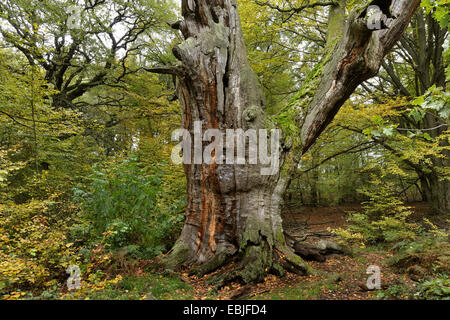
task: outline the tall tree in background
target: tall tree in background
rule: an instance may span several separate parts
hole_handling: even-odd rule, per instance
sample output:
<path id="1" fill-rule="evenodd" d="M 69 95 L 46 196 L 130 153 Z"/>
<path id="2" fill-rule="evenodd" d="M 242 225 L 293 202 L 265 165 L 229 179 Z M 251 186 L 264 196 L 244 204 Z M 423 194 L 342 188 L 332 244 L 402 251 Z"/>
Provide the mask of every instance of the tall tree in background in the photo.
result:
<path id="1" fill-rule="evenodd" d="M 266 106 L 263 91 L 247 59 L 240 21 L 235 0 L 182 0 L 183 21 L 174 25 L 181 30 L 185 40 L 173 49 L 175 55 L 182 63 L 174 68 L 155 68 L 154 72 L 164 72 L 176 75 L 178 79 L 178 92 L 183 112 L 183 127 L 194 133 L 194 121 L 202 121 L 203 129 L 269 129 L 277 127 L 283 131 L 280 165 L 282 170 L 272 176 L 261 176 L 260 171 L 263 165 L 184 164 L 187 181 L 187 207 L 185 224 L 181 235 L 166 260 L 167 268 L 174 269 L 183 265 L 196 265 L 199 273 L 211 272 L 234 257 L 238 260 L 235 270 L 228 278 L 240 278 L 246 282 L 262 280 L 268 271 L 282 273 L 287 269 L 306 273 L 313 271 L 286 245 L 280 215 L 281 198 L 302 154 L 308 151 L 311 146 L 359 84 L 377 74 L 385 55 L 389 52 L 405 30 L 420 1 L 396 0 L 396 17 L 388 29 L 375 31 L 368 29 L 366 19 L 367 5 L 355 8 L 345 20 L 343 2 L 321 3 L 316 5 L 332 5 L 329 16 L 328 39 L 321 61 L 308 76 L 291 102 L 275 117 L 268 117 L 265 112 Z M 384 1 L 383 11 L 387 14 L 392 1 Z"/>
<path id="2" fill-rule="evenodd" d="M 108 1 L 96 0 L 63 1 L 37 0 L 8 0 L 0 2 L 0 39 L 2 47 L 6 47 L 6 52 L 24 57 L 24 65 L 28 64 L 42 80 L 43 88 L 35 88 L 34 93 L 45 91 L 49 94 L 44 95 L 46 108 L 52 112 L 53 118 L 51 122 L 61 122 L 68 129 L 67 114 L 71 114 L 70 119 L 78 123 L 79 130 L 53 130 L 49 136 L 52 141 L 58 140 L 69 145 L 68 139 L 80 133 L 85 137 L 92 137 L 101 152 L 108 156 L 122 151 L 126 144 L 120 139 L 126 135 L 118 134 L 120 127 L 125 127 L 123 109 L 136 106 L 135 102 L 127 98 L 133 89 L 130 80 L 145 73 L 143 69 L 147 62 L 169 63 L 173 57 L 167 48 L 175 36 L 165 21 L 174 19 L 175 15 L 172 1 L 137 0 L 133 1 L 114 0 Z M 38 118 L 44 116 L 42 109 L 24 117 L 23 106 L 14 106 L 15 99 L 11 99 L 0 107 L 0 112 L 8 121 L 22 117 L 22 123 L 34 126 L 34 122 L 26 120 L 34 115 Z M 42 155 L 43 160 L 52 162 L 56 157 Z M 41 119 L 37 126 L 45 125 Z M 15 68 L 12 72 L 24 72 Z M 36 142 L 32 149 L 38 149 Z M 62 153 L 66 153 L 68 149 L 64 148 Z M 131 136 L 133 132 L 125 134 Z"/>
<path id="3" fill-rule="evenodd" d="M 170 8 L 171 2 L 165 2 L 149 0 L 128 1 L 120 0 L 107 1 L 97 0 L 89 0 L 78 2 L 70 2 L 30 0 L 8 0 L 0 2 L 0 32 L 5 42 L 22 53 L 28 60 L 30 64 L 40 66 L 45 72 L 45 80 L 58 92 L 51 96 L 54 107 L 83 109 L 88 103 L 79 99 L 93 88 L 103 85 L 114 87 L 123 85 L 125 76 L 141 71 L 140 65 L 129 63 L 138 56 L 151 57 L 161 63 L 168 63 L 157 45 L 158 41 L 151 36 L 154 31 L 164 32 L 165 20 L 169 20 L 173 13 Z"/>
<path id="4" fill-rule="evenodd" d="M 449 107 L 435 99 L 433 103 L 433 96 L 437 96 L 446 90 L 446 74 L 444 56 L 444 44 L 448 34 L 446 23 L 440 23 L 434 19 L 431 13 L 426 14 L 424 8 L 419 8 L 412 20 L 412 28 L 404 34 L 391 54 L 382 64 L 383 70 L 380 81 L 373 83 L 368 83 L 366 88 L 370 91 L 378 91 L 382 97 L 378 97 L 378 102 L 384 98 L 396 99 L 400 96 L 410 101 L 419 96 L 427 96 L 420 102 L 426 107 L 411 113 L 404 112 L 401 116 L 394 119 L 399 125 L 397 129 L 398 133 L 407 136 L 421 131 L 430 142 L 436 139 L 441 139 L 441 147 L 448 147 L 448 140 L 441 138 L 448 128 Z M 431 156 L 419 162 L 415 162 L 407 158 L 402 160 L 416 172 L 419 180 L 423 200 L 430 202 L 434 213 L 446 214 L 450 213 L 450 180 L 442 171 L 449 167 L 449 150 L 443 150 L 444 157 Z M 389 141 L 382 141 L 382 145 L 392 153 L 399 155 L 407 148 L 396 145 Z M 411 108 L 408 105 L 402 109 Z M 380 85 L 381 80 L 384 84 Z"/>

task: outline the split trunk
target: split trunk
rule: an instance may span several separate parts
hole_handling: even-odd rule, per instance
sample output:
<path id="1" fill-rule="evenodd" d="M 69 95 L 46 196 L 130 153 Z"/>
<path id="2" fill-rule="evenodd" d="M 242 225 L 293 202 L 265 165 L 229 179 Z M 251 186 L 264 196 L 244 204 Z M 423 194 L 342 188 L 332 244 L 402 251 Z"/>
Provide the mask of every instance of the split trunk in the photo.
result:
<path id="1" fill-rule="evenodd" d="M 187 181 L 187 206 L 182 234 L 165 260 L 167 268 L 173 270 L 183 266 L 194 266 L 194 270 L 200 273 L 208 273 L 233 260 L 237 263 L 231 277 L 240 278 L 246 282 L 261 281 L 268 272 L 282 274 L 287 270 L 307 273 L 313 270 L 286 244 L 280 212 L 283 193 L 303 153 L 307 151 L 359 84 L 377 73 L 382 60 L 402 34 L 420 0 L 398 1 L 403 10 L 388 29 L 374 31 L 368 30 L 365 20 L 365 8 L 356 8 L 344 22 L 344 9 L 336 6 L 330 10 L 330 36 L 324 58 L 310 74 L 295 97 L 276 117 L 268 117 L 264 111 L 266 106 L 263 92 L 248 62 L 237 7 L 236 0 L 182 0 L 183 21 L 175 25 L 183 34 L 185 41 L 174 48 L 173 52 L 180 62 L 176 68 L 156 70 L 162 72 L 171 73 L 177 76 L 177 88 L 183 114 L 183 126 L 193 137 L 200 121 L 202 134 L 209 129 L 217 129 L 224 133 L 228 129 L 245 131 L 249 129 L 282 129 L 281 142 L 279 146 L 279 166 L 269 175 L 262 175 L 260 171 L 268 166 L 261 164 L 249 164 L 248 150 L 252 146 L 246 141 L 246 164 L 220 164 L 220 152 L 214 151 L 211 155 L 215 161 L 209 164 L 184 164 Z M 192 143 L 191 154 L 196 153 Z M 203 141 L 204 149 L 209 143 Z"/>

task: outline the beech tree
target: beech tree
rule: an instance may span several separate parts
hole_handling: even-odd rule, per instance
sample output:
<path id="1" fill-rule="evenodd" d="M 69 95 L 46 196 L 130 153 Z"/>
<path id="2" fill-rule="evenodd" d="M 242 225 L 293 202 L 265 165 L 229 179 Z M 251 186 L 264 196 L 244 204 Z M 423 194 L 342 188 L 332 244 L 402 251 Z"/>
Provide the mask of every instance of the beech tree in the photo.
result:
<path id="1" fill-rule="evenodd" d="M 283 194 L 302 156 L 311 146 L 334 117 L 342 105 L 362 82 L 376 75 L 386 54 L 391 50 L 406 28 L 420 1 L 416 0 L 373 1 L 357 6 L 346 16 L 343 1 L 314 2 L 314 6 L 329 6 L 328 41 L 322 54 L 322 59 L 308 76 L 297 93 L 278 115 L 269 117 L 265 112 L 266 105 L 262 89 L 247 60 L 236 0 L 182 0 L 182 12 L 183 20 L 172 25 L 182 32 L 185 40 L 173 48 L 174 54 L 180 62 L 176 67 L 156 67 L 150 71 L 173 74 L 177 77 L 177 90 L 183 113 L 183 127 L 193 134 L 195 121 L 202 121 L 202 129 L 282 129 L 280 149 L 280 169 L 276 174 L 266 176 L 259 174 L 263 164 L 183 164 L 187 180 L 187 206 L 183 231 L 173 248 L 163 260 L 167 269 L 174 270 L 183 266 L 193 267 L 193 272 L 202 274 L 211 272 L 231 261 L 235 262 L 233 271 L 227 274 L 224 280 L 240 279 L 246 282 L 261 281 L 269 271 L 281 275 L 287 270 L 305 274 L 314 272 L 287 244 L 283 230 L 280 209 Z M 386 24 L 381 22 L 382 30 L 368 28 L 368 7 L 376 3 L 387 17 L 393 19 Z M 395 12 L 388 9 L 392 4 Z"/>
<path id="2" fill-rule="evenodd" d="M 170 18 L 172 13 L 168 8 L 170 3 L 150 0 L 122 1 L 89 0 L 76 2 L 62 1 L 20 0 L 12 1 L 0 1 L 0 38 L 9 46 L 22 53 L 31 65 L 36 65 L 45 71 L 45 80 L 56 90 L 52 97 L 52 107 L 60 108 L 84 110 L 89 103 L 79 100 L 93 89 L 102 86 L 113 88 L 123 87 L 125 78 L 129 75 L 137 74 L 142 69 L 133 63 L 138 51 L 141 56 L 147 56 L 156 59 L 154 51 L 158 52 L 157 41 L 152 38 L 152 32 L 157 31 L 164 32 L 164 21 Z"/>
<path id="3" fill-rule="evenodd" d="M 413 30 L 404 33 L 393 52 L 400 57 L 406 57 L 401 68 L 395 68 L 392 57 L 383 62 L 382 66 L 386 73 L 380 76 L 387 81 L 384 87 L 374 84 L 373 88 L 392 98 L 403 97 L 410 98 L 418 96 L 427 95 L 427 91 L 435 87 L 446 89 L 446 77 L 444 55 L 444 44 L 448 34 L 448 27 L 443 27 L 432 17 L 431 13 L 425 14 L 424 9 L 419 7 L 412 20 Z M 402 161 L 416 171 L 420 184 L 420 189 L 423 199 L 431 204 L 433 213 L 442 214 L 450 212 L 450 181 L 439 171 L 449 166 L 448 151 L 443 151 L 445 157 L 434 156 L 429 157 L 430 162 L 423 161 L 419 163 L 415 163 L 407 158 Z M 441 110 L 430 110 L 416 120 L 412 117 L 403 116 L 396 119 L 401 127 L 400 133 L 406 136 L 412 132 L 422 131 L 427 133 L 432 140 L 441 137 L 448 129 L 448 121 Z M 381 144 L 390 152 L 397 155 L 402 154 L 402 150 L 397 148 L 384 140 Z M 442 147 L 449 146 L 444 137 L 441 141 Z"/>

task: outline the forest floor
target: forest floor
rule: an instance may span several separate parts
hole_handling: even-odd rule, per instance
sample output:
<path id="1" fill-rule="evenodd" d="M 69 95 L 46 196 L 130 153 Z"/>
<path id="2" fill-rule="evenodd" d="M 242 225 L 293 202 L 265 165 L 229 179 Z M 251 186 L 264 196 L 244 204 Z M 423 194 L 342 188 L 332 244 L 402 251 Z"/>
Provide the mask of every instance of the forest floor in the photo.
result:
<path id="1" fill-rule="evenodd" d="M 340 275 L 338 281 L 331 281 L 326 275 L 306 276 L 289 273 L 284 277 L 277 277 L 269 274 L 261 284 L 245 285 L 241 283 L 232 283 L 216 291 L 211 281 L 215 275 L 226 270 L 222 269 L 204 276 L 191 276 L 186 273 L 169 276 L 153 274 L 145 264 L 140 267 L 130 276 L 125 278 L 127 291 L 116 297 L 106 296 L 96 298 L 143 299 L 182 299 L 205 300 L 255 299 L 262 300 L 272 299 L 277 300 L 365 300 L 376 299 L 379 292 L 393 285 L 402 285 L 415 286 L 415 282 L 406 274 L 399 274 L 385 263 L 393 255 L 386 248 L 378 247 L 354 248 L 353 255 L 329 255 L 325 262 L 307 262 L 315 269 L 323 274 L 336 273 Z M 360 205 L 346 205 L 334 207 L 304 207 L 285 210 L 284 215 L 285 230 L 293 235 L 300 234 L 309 234 L 306 242 L 315 242 L 321 239 L 329 239 L 333 241 L 333 236 L 329 233 L 328 228 L 344 227 L 346 223 L 345 217 L 347 212 L 360 210 Z M 365 285 L 369 275 L 365 272 L 370 265 L 380 266 L 381 272 L 381 282 L 382 290 L 369 291 Z M 423 204 L 412 204 L 415 214 L 419 219 L 426 214 L 429 208 Z M 439 216 L 432 222 L 440 225 Z"/>
<path id="2" fill-rule="evenodd" d="M 262 283 L 244 286 L 238 283 L 231 284 L 214 293 L 207 280 L 215 275 L 215 273 L 201 277 L 182 275 L 181 279 L 193 287 L 193 299 L 258 299 L 263 300 L 267 299 L 284 300 L 314 299 L 327 300 L 366 300 L 376 298 L 376 291 L 368 291 L 365 284 L 369 275 L 365 274 L 369 265 L 376 265 L 380 267 L 382 288 L 402 282 L 413 285 L 412 281 L 407 274 L 398 274 L 386 265 L 385 261 L 393 255 L 387 250 L 376 247 L 360 249 L 355 249 L 353 256 L 341 255 L 334 255 L 328 256 L 326 262 L 307 262 L 316 270 L 328 273 L 337 273 L 341 276 L 339 281 L 334 283 L 329 281 L 325 276 L 303 276 L 290 273 L 281 278 L 269 274 Z M 328 228 L 334 229 L 340 227 L 344 227 L 346 223 L 345 217 L 347 212 L 360 210 L 360 205 L 345 205 L 333 207 L 304 207 L 285 210 L 283 217 L 286 231 L 292 235 L 311 234 L 304 242 L 314 243 L 321 239 L 332 239 L 329 235 Z M 428 206 L 421 204 L 414 204 L 415 214 L 421 215 L 427 212 Z"/>

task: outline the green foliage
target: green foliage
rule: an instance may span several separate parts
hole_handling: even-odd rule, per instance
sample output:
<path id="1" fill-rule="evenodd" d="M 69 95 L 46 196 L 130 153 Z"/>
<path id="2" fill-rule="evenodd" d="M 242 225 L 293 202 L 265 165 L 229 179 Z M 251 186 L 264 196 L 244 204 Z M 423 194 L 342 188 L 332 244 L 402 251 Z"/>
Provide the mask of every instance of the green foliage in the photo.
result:
<path id="1" fill-rule="evenodd" d="M 339 228 L 332 231 L 339 236 L 340 241 L 348 244 L 361 246 L 381 244 L 388 245 L 394 255 L 385 262 L 398 271 L 410 274 L 420 283 L 414 287 L 404 283 L 393 285 L 378 293 L 377 298 L 382 299 L 394 298 L 399 299 L 447 299 L 449 295 L 448 284 L 449 284 L 448 275 L 450 271 L 450 246 L 448 242 L 449 234 L 442 230 L 425 218 L 423 224 L 411 221 L 411 211 L 395 194 L 391 184 L 375 179 L 370 187 L 362 188 L 361 192 L 370 199 L 363 204 L 363 213 L 351 213 L 348 217 L 349 226 L 345 229 Z"/>
<path id="2" fill-rule="evenodd" d="M 259 4 L 252 0 L 239 0 L 238 3 L 244 37 L 246 44 L 248 58 L 251 66 L 257 75 L 265 92 L 267 107 L 266 112 L 271 115 L 276 114 L 284 107 L 305 81 L 316 62 L 320 61 L 325 41 L 319 34 L 326 33 L 327 23 L 323 8 L 305 9 L 302 13 L 284 12 L 272 9 L 268 6 Z M 287 2 L 277 2 L 276 5 L 289 7 Z"/>
<path id="3" fill-rule="evenodd" d="M 330 289 L 333 288 L 333 285 L 324 283 L 326 281 L 320 281 L 312 284 L 299 282 L 301 283 L 292 284 L 284 288 L 276 289 L 266 293 L 252 297 L 252 299 L 261 300 L 306 300 L 317 299 L 323 289 L 326 288 Z"/>
<path id="4" fill-rule="evenodd" d="M 432 13 L 433 18 L 435 18 L 439 23 L 442 28 L 446 28 L 448 27 L 448 23 L 450 16 L 448 9 L 450 2 L 449 0 L 422 0 L 421 5 L 423 7 L 424 7 L 427 13 Z"/>
<path id="5" fill-rule="evenodd" d="M 243 31 L 247 47 L 249 61 L 253 69 L 257 75 L 264 89 L 269 112 L 278 110 L 283 101 L 286 101 L 286 96 L 291 92 L 296 80 L 296 75 L 289 66 L 289 62 L 298 60 L 298 56 L 292 53 L 296 51 L 295 44 L 298 40 L 294 38 L 296 26 L 295 21 L 286 21 L 282 16 L 271 10 L 267 7 L 256 4 L 255 1 L 243 0 L 238 1 Z M 289 34 L 292 45 L 282 40 Z"/>
<path id="6" fill-rule="evenodd" d="M 404 240 L 397 243 L 392 248 L 396 254 L 388 260 L 388 263 L 397 269 L 403 271 L 415 271 L 410 269 L 416 265 L 420 266 L 424 270 L 420 273 L 428 274 L 437 273 L 449 274 L 450 270 L 450 246 L 448 242 L 448 238 L 449 234 L 440 230 L 432 223 L 428 219 L 424 219 L 426 225 L 418 230 L 416 239 L 413 241 Z"/>
<path id="7" fill-rule="evenodd" d="M 163 300 L 180 300 L 192 298 L 192 288 L 187 284 L 176 277 L 148 274 L 144 274 L 139 276 L 129 276 L 106 282 L 102 286 L 81 292 L 66 294 L 57 298 L 66 299 L 84 299 L 107 300 L 150 300 L 154 299 Z"/>
<path id="8" fill-rule="evenodd" d="M 441 276 L 441 277 L 430 280 L 424 282 L 419 285 L 419 291 L 416 298 L 422 299 L 420 298 L 427 299 L 441 299 L 450 300 L 450 279 L 445 275 Z"/>
<path id="9" fill-rule="evenodd" d="M 450 300 L 450 280 L 447 275 L 438 275 L 436 278 L 429 280 L 421 282 L 414 286 L 410 286 L 404 283 L 402 283 L 390 286 L 388 288 L 377 293 L 376 297 L 379 299 L 398 299 L 421 300 Z"/>
<path id="10" fill-rule="evenodd" d="M 165 21 L 175 20 L 172 1 L 139 0 L 135 1 L 114 0 L 108 1 L 48 1 L 18 0 L 0 3 L 0 33 L 4 42 L 20 51 L 29 61 L 45 70 L 45 77 L 59 92 L 54 97 L 53 105 L 75 109 L 74 100 L 82 96 L 90 89 L 105 84 L 118 84 L 126 74 L 138 72 L 139 66 L 128 63 L 136 59 L 139 51 L 145 51 L 148 58 L 158 60 L 166 60 L 168 55 L 158 46 L 163 43 L 168 47 L 167 39 L 171 40 L 170 30 Z M 76 4 L 80 10 L 80 15 L 74 14 L 72 9 Z M 162 37 L 153 37 L 152 32 L 158 32 Z M 165 39 L 155 41 L 155 38 Z"/>
<path id="11" fill-rule="evenodd" d="M 149 292 L 159 299 L 190 297 L 190 288 L 176 278 L 140 274 L 139 263 L 169 249 L 178 235 L 182 225 L 186 191 L 183 168 L 169 162 L 171 149 L 170 134 L 181 122 L 178 102 L 173 100 L 174 87 L 171 76 L 161 76 L 142 71 L 144 67 L 156 64 L 170 65 L 176 62 L 169 49 L 176 37 L 165 22 L 176 20 L 173 1 L 140 0 L 131 2 L 123 0 L 99 1 L 82 12 L 82 29 L 68 27 L 70 1 L 15 0 L 0 3 L 0 29 L 2 45 L 0 52 L 0 296 L 7 299 L 144 299 Z M 415 92 L 421 74 L 415 74 L 416 66 L 402 60 L 402 55 L 393 54 L 389 59 L 405 88 L 420 98 L 400 98 L 387 80 L 389 75 L 382 71 L 381 90 L 370 94 L 357 92 L 342 110 L 323 136 L 302 160 L 299 178 L 291 183 L 291 193 L 297 195 L 306 190 L 321 203 L 333 204 L 367 198 L 362 212 L 349 216 L 350 229 L 337 231 L 348 241 L 359 244 L 386 243 L 391 244 L 396 255 L 388 262 L 403 272 L 418 264 L 429 274 L 439 273 L 436 277 L 420 283 L 418 296 L 428 299 L 448 296 L 448 235 L 428 224 L 429 230 L 409 222 L 410 211 L 396 194 L 404 189 L 403 182 L 412 183 L 419 175 L 402 163 L 406 161 L 423 169 L 421 174 L 436 173 L 442 180 L 450 175 L 449 166 L 436 164 L 447 153 L 449 132 L 433 132 L 426 122 L 430 115 L 440 121 L 435 125 L 448 123 L 448 93 L 442 84 L 429 86 L 419 93 Z M 239 0 L 239 6 L 250 63 L 265 90 L 268 114 L 277 115 L 275 123 L 285 131 L 286 145 L 300 146 L 300 122 L 318 86 L 324 65 L 334 52 L 323 53 L 326 46 L 327 8 L 307 8 L 302 13 L 281 12 L 248 0 Z M 423 0 L 422 5 L 444 29 L 448 23 L 448 0 Z M 312 298 L 318 295 L 320 286 L 275 291 L 276 297 Z M 82 272 L 81 290 L 68 292 L 66 268 L 69 264 L 78 264 Z M 380 169 L 373 164 L 378 162 L 389 175 L 383 175 L 384 185 L 369 175 Z M 405 287 L 390 287 L 392 297 L 406 295 Z M 444 44 L 443 65 L 448 65 L 450 51 L 447 40 Z M 348 10 L 367 1 L 352 0 L 345 2 Z M 398 151 L 392 154 L 375 145 L 381 142 Z M 408 44 L 416 42 L 416 28 L 410 28 Z M 367 186 L 371 179 L 374 183 L 355 196 L 358 185 Z M 117 276 L 118 271 L 133 271 L 133 276 Z M 277 5 L 287 7 L 292 4 L 285 1 L 273 1 Z M 436 62 L 424 69 L 440 69 Z M 285 163 L 295 163 L 290 157 Z"/>
<path id="12" fill-rule="evenodd" d="M 164 79 L 151 74 L 130 74 L 124 78 L 124 87 L 92 90 L 84 98 L 85 103 L 98 105 L 89 115 L 89 119 L 70 109 L 54 108 L 49 97 L 57 92 L 45 79 L 44 71 L 35 65 L 32 69 L 26 60 L 14 52 L 2 49 L 0 53 L 0 222 L 0 295 L 5 299 L 33 299 L 88 298 L 99 291 L 114 287 L 120 279 L 106 271 L 131 262 L 121 260 L 119 252 L 127 252 L 126 260 L 151 257 L 168 249 L 178 235 L 183 218 L 185 189 L 182 169 L 162 163 L 170 157 L 170 132 L 180 122 L 176 103 L 167 101 L 173 91 Z M 72 200 L 74 186 L 81 186 L 80 195 L 96 195 L 100 207 L 108 202 L 102 202 L 102 186 L 102 182 L 95 183 L 91 178 L 110 182 L 104 173 L 111 174 L 112 186 L 108 190 L 125 205 L 117 204 L 116 209 L 128 213 L 139 208 L 149 220 L 148 224 L 142 223 L 136 211 L 136 219 L 126 215 L 106 221 L 103 235 L 100 227 L 94 231 L 92 222 L 104 212 L 91 216 L 94 220 L 84 218 L 85 211 L 79 212 L 80 205 Z M 68 292 L 65 283 L 67 279 L 66 268 L 69 263 L 79 265 L 82 272 L 82 288 L 75 292 Z M 137 160 L 114 171 L 99 168 L 95 163 L 117 163 L 122 155 L 134 150 L 142 160 L 137 169 Z M 128 196 L 132 197 L 144 195 L 131 209 L 126 205 Z M 120 106 L 107 104 L 99 97 L 124 102 Z M 119 195 L 123 186 L 127 192 L 123 197 Z M 104 125 L 109 122 L 118 121 L 116 125 Z M 98 192 L 93 192 L 92 186 L 100 188 Z M 160 168 L 169 173 L 163 175 Z M 132 234 L 138 228 L 140 233 Z"/>
<path id="13" fill-rule="evenodd" d="M 373 244 L 379 242 L 393 243 L 404 240 L 414 240 L 416 237 L 416 232 L 418 228 L 416 224 L 408 222 L 408 218 L 412 213 L 411 208 L 404 206 L 402 201 L 395 195 L 392 188 L 392 184 L 374 180 L 370 187 L 364 187 L 359 191 L 369 197 L 369 200 L 363 203 L 363 213 L 350 213 L 347 219 L 349 223 L 348 231 L 341 228 L 334 231 L 345 242 L 354 242 L 353 240 L 360 241 L 361 244 Z"/>
<path id="14" fill-rule="evenodd" d="M 410 113 L 416 122 L 423 120 L 426 112 L 434 112 L 443 119 L 448 119 L 450 116 L 450 92 L 446 91 L 442 88 L 438 88 L 434 85 L 430 87 L 424 95 L 414 100 L 412 104 L 416 106 Z"/>
<path id="15" fill-rule="evenodd" d="M 148 175 L 139 167 L 136 158 L 131 158 L 113 166 L 96 171 L 90 177 L 91 183 L 87 189 L 74 189 L 75 200 L 82 203 L 81 224 L 75 225 L 72 229 L 76 238 L 84 237 L 91 242 L 97 242 L 105 233 L 109 233 L 105 244 L 113 250 L 124 248 L 137 257 L 152 257 L 165 251 L 172 243 L 173 234 L 178 232 L 181 220 L 180 211 L 181 201 L 174 201 L 172 207 L 163 208 L 158 205 L 158 198 L 164 192 L 161 187 L 161 181 L 164 177 L 162 173 Z"/>
<path id="16" fill-rule="evenodd" d="M 149 275 L 145 277 L 132 277 L 126 278 L 122 281 L 121 285 L 121 289 L 131 291 L 136 291 L 141 294 L 149 293 L 153 295 L 156 299 L 180 299 L 189 294 L 191 290 L 190 286 L 181 280 L 177 277 L 172 277 L 168 276 L 166 277 L 155 275 Z"/>
<path id="17" fill-rule="evenodd" d="M 38 288 L 48 288 L 54 285 L 59 281 L 66 278 L 65 271 L 68 265 L 77 262 L 78 257 L 72 243 L 66 240 L 67 227 L 64 221 L 53 222 L 48 213 L 49 207 L 53 204 L 49 201 L 31 201 L 30 203 L 19 205 L 12 203 L 0 204 L 0 296 L 14 289 L 31 290 Z"/>
<path id="18" fill-rule="evenodd" d="M 52 107 L 50 96 L 56 92 L 44 78 L 43 72 L 37 67 L 30 67 L 25 60 L 17 54 L 3 48 L 0 52 L 0 159 L 0 198 L 18 203 L 25 203 L 32 199 L 40 199 L 44 200 L 57 194 L 61 199 L 71 187 L 74 181 L 89 170 L 89 163 L 97 161 L 102 158 L 97 151 L 94 152 L 92 139 L 79 135 L 85 130 L 79 120 L 79 113 L 72 110 L 61 109 L 57 110 Z"/>

